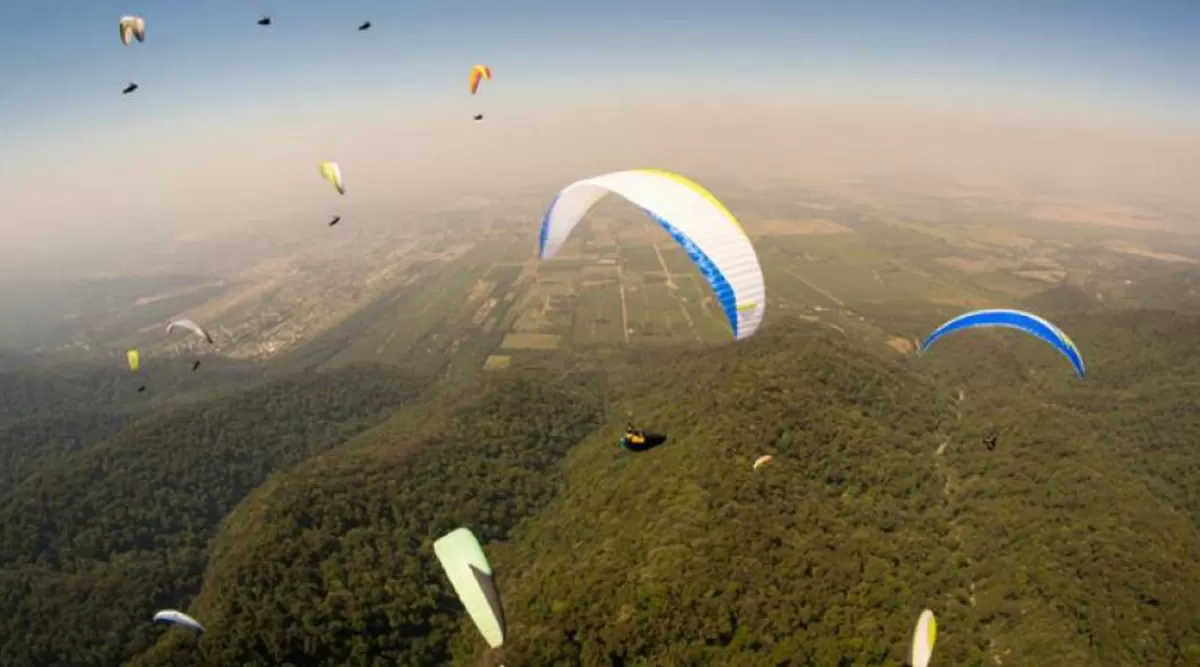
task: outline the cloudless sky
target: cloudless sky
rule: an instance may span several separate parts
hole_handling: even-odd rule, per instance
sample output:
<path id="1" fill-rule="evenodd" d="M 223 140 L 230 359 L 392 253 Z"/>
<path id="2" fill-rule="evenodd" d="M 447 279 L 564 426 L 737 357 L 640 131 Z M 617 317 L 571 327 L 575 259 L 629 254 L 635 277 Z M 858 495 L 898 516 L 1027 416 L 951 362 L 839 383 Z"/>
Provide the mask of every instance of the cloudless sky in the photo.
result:
<path id="1" fill-rule="evenodd" d="M 395 119 L 442 110 L 467 116 L 476 110 L 465 89 L 466 72 L 476 61 L 492 65 L 496 78 L 479 97 L 480 111 L 491 101 L 511 113 L 542 111 L 562 103 L 715 98 L 729 103 L 820 98 L 861 103 L 903 103 L 1033 111 L 1136 128 L 1200 134 L 1200 0 L 743 0 L 608 0 L 601 1 L 501 0 L 332 0 L 38 0 L 0 3 L 0 18 L 9 29 L 0 50 L 0 172 L 31 164 L 49 171 L 66 162 L 79 166 L 134 136 L 149 142 L 197 141 L 248 123 L 281 124 L 312 109 L 333 108 L 353 125 L 360 115 Z M 124 48 L 118 40 L 117 21 L 124 14 L 138 14 L 147 20 L 147 40 Z M 130 96 L 119 93 L 132 80 L 142 87 Z M 264 13 L 274 19 L 268 28 L 254 23 Z M 366 19 L 374 24 L 366 33 L 355 30 Z"/>
<path id="2" fill-rule="evenodd" d="M 1049 108 L 1090 106 L 1098 113 L 1120 108 L 1140 120 L 1177 124 L 1195 116 L 1200 100 L 1200 2 L 1189 0 L 1058 0 L 987 2 L 908 0 L 756 0 L 734 3 L 705 0 L 608 0 L 600 2 L 442 0 L 418 3 L 377 0 L 206 0 L 202 2 L 55 0 L 51 2 L 3 3 L 0 15 L 12 29 L 0 43 L 0 79 L 4 91 L 0 122 L 5 138 L 32 140 L 77 126 L 149 113 L 194 115 L 272 106 L 301 105 L 335 95 L 384 96 L 408 104 L 439 103 L 462 91 L 463 71 L 476 60 L 492 63 L 501 82 L 533 92 L 537 101 L 588 90 L 600 97 L 614 84 L 657 89 L 663 92 L 711 89 L 799 90 L 816 95 L 914 97 L 1045 104 Z M 125 48 L 117 40 L 116 18 L 129 12 L 147 18 L 148 41 Z M 130 80 L 143 88 L 126 99 L 118 92 Z M 262 28 L 254 23 L 260 14 L 270 14 L 275 24 Z M 363 19 L 374 22 L 368 33 L 354 30 Z"/>

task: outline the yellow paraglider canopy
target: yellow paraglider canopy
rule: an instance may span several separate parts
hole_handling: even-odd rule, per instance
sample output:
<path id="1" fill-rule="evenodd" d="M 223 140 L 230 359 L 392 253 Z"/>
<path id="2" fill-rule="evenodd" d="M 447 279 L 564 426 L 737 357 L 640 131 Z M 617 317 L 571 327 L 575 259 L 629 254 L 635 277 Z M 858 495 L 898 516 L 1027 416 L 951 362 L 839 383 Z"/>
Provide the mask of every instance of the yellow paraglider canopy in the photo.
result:
<path id="1" fill-rule="evenodd" d="M 937 633 L 937 625 L 935 617 L 931 610 L 925 609 L 921 613 L 915 626 L 911 643 L 909 664 L 913 667 L 927 667 L 930 662 L 936 641 Z"/>
<path id="2" fill-rule="evenodd" d="M 320 164 L 320 174 L 336 188 L 340 195 L 344 195 L 345 191 L 342 173 L 338 164 L 332 161 L 322 161 Z"/>
<path id="3" fill-rule="evenodd" d="M 137 371 L 140 366 L 140 355 L 138 350 L 134 349 L 129 349 L 127 352 L 127 359 L 129 367 L 131 371 Z"/>

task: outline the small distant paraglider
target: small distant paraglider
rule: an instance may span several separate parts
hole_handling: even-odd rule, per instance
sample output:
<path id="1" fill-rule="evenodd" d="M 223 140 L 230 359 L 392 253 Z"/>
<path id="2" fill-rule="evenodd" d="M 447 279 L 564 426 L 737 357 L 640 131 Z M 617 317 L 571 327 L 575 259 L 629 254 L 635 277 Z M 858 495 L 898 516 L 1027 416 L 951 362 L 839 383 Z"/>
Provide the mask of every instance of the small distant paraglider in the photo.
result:
<path id="1" fill-rule="evenodd" d="M 129 349 L 127 352 L 127 363 L 131 372 L 137 372 L 140 368 L 140 354 L 138 350 L 134 349 Z M 138 393 L 143 393 L 146 389 L 146 385 L 141 385 L 137 390 Z"/>
<path id="2" fill-rule="evenodd" d="M 144 18 L 137 16 L 127 15 L 120 18 L 118 25 L 119 35 L 119 39 L 124 46 L 128 46 L 135 40 L 140 43 L 144 42 L 146 33 L 146 26 Z M 138 84 L 130 82 L 122 91 L 122 95 L 127 95 L 137 90 Z"/>
<path id="3" fill-rule="evenodd" d="M 761 467 L 773 461 L 773 455 L 764 455 L 757 458 L 754 462 L 752 466 L 753 470 L 757 470 Z"/>
<path id="4" fill-rule="evenodd" d="M 358 27 L 358 31 L 365 31 L 371 28 L 372 25 L 370 21 L 365 21 Z"/>
<path id="5" fill-rule="evenodd" d="M 986 448 L 990 451 L 994 450 L 996 446 L 998 437 L 995 432 L 988 432 L 984 437 L 982 441 Z"/>
<path id="6" fill-rule="evenodd" d="M 153 622 L 167 622 L 177 624 L 194 630 L 203 634 L 206 630 L 196 619 L 180 611 L 167 609 L 156 612 L 153 617 Z"/>
<path id="7" fill-rule="evenodd" d="M 334 216 L 332 220 L 328 223 L 328 226 L 331 227 L 336 225 L 340 222 L 341 218 L 341 216 Z"/>
<path id="8" fill-rule="evenodd" d="M 472 96 L 476 95 L 483 80 L 491 81 L 492 75 L 490 67 L 480 64 L 475 64 L 472 68 L 469 74 L 468 81 L 468 87 Z M 476 122 L 482 120 L 483 116 L 480 112 L 473 117 Z"/>
<path id="9" fill-rule="evenodd" d="M 214 344 L 214 341 L 209 332 L 194 321 L 190 319 L 179 319 L 169 322 L 165 330 L 169 335 L 175 328 L 182 328 L 187 329 L 203 339 L 210 344 Z"/>
<path id="10" fill-rule="evenodd" d="M 137 42 L 145 42 L 146 26 L 145 21 L 142 17 L 126 15 L 119 20 L 119 36 L 123 45 L 129 46 L 132 40 L 136 39 Z"/>
<path id="11" fill-rule="evenodd" d="M 485 80 L 491 80 L 492 76 L 490 68 L 481 64 L 477 64 L 470 70 L 468 83 L 470 92 L 472 95 L 476 94 L 482 81 Z"/>
<path id="12" fill-rule="evenodd" d="M 268 16 L 264 16 L 257 21 L 257 25 L 262 26 L 268 26 L 272 24 L 272 19 Z"/>
<path id="13" fill-rule="evenodd" d="M 214 340 L 208 331 L 191 319 L 178 319 L 169 322 L 165 330 L 169 335 L 174 329 L 179 328 L 187 329 L 204 340 L 210 345 L 214 344 Z M 190 370 L 194 372 L 200 367 L 201 361 L 195 360 Z"/>
<path id="14" fill-rule="evenodd" d="M 332 161 L 322 161 L 320 164 L 320 174 L 335 187 L 340 195 L 345 195 L 345 190 L 344 183 L 341 169 L 337 163 Z"/>
<path id="15" fill-rule="evenodd" d="M 914 667 L 928 667 L 935 646 L 937 631 L 937 623 L 932 611 L 925 609 L 921 613 L 915 626 L 909 653 L 909 666 Z"/>
<path id="16" fill-rule="evenodd" d="M 477 628 L 491 648 L 497 648 L 503 644 L 506 632 L 506 623 L 492 569 L 477 539 L 469 529 L 460 527 L 434 541 L 434 552 L 453 588 Z"/>
<path id="17" fill-rule="evenodd" d="M 947 321 L 930 334 L 922 344 L 918 353 L 923 354 L 938 340 L 948 334 L 971 328 L 1006 328 L 1018 330 L 1038 338 L 1051 345 L 1061 354 L 1068 359 L 1079 377 L 1084 377 L 1086 371 L 1081 353 L 1069 336 L 1052 323 L 1036 315 L 1024 311 L 1008 309 L 989 309 L 969 312 Z"/>

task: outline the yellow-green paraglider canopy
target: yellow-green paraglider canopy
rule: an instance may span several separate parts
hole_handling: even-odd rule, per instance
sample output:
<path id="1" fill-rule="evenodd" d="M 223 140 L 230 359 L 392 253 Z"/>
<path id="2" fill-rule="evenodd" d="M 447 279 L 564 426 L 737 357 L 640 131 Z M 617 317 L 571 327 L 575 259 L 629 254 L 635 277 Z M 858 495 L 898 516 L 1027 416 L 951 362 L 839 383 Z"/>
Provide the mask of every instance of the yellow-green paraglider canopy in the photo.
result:
<path id="1" fill-rule="evenodd" d="M 498 590 L 494 581 L 492 570 L 477 539 L 469 529 L 461 527 L 434 541 L 434 551 L 454 589 L 478 629 L 491 648 L 496 648 L 503 644 L 506 628 Z"/>

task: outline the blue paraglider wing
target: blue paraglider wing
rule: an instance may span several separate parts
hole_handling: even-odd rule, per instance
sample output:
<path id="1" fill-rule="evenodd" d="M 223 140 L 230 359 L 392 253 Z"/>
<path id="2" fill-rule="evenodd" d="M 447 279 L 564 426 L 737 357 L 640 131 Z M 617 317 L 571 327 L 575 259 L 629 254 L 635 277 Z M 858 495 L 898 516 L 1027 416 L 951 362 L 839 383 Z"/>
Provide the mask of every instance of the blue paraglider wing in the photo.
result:
<path id="1" fill-rule="evenodd" d="M 933 343 L 944 336 L 961 330 L 980 327 L 995 327 L 1015 329 L 1036 337 L 1050 344 L 1068 359 L 1080 377 L 1085 376 L 1085 368 L 1082 356 L 1075 344 L 1063 331 L 1045 319 L 1024 311 L 1005 309 L 991 309 L 970 312 L 952 319 L 943 324 L 927 337 L 919 350 L 922 355 Z"/>

